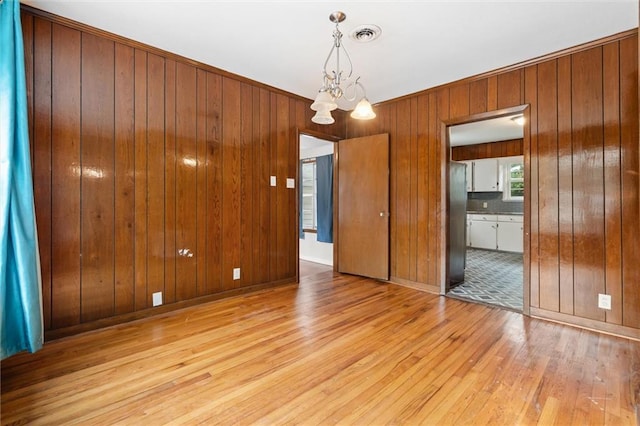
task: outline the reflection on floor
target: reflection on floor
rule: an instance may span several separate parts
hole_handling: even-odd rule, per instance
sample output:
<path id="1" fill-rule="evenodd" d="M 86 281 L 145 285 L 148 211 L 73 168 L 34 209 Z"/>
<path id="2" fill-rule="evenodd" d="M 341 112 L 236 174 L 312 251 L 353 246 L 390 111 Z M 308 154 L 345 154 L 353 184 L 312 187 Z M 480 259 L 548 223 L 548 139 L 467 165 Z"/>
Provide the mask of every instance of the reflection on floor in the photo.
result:
<path id="1" fill-rule="evenodd" d="M 320 273 L 331 272 L 334 267 L 318 263 L 307 261 L 300 259 L 299 264 L 300 277 L 304 277 Z"/>
<path id="2" fill-rule="evenodd" d="M 467 260 L 465 272 L 465 281 L 452 289 L 446 295 L 462 299 L 475 301 L 498 306 L 522 312 L 523 306 L 523 254 L 474 249 L 467 249 Z"/>

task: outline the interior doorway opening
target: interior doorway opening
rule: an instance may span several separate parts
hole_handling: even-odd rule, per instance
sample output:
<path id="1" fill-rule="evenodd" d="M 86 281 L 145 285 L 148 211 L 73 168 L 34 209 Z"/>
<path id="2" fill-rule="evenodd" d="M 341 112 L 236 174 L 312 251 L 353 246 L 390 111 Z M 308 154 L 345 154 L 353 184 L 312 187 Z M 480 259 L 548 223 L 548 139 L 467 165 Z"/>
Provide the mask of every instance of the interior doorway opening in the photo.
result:
<path id="1" fill-rule="evenodd" d="M 481 114 L 446 124 L 447 174 L 447 273 L 442 293 L 449 297 L 496 306 L 520 312 L 528 312 L 528 284 L 524 272 L 528 251 L 525 246 L 525 224 L 526 220 L 525 199 L 528 195 L 526 190 L 525 149 L 527 105 L 516 108 Z"/>
<path id="2" fill-rule="evenodd" d="M 299 249 L 300 277 L 326 270 L 332 270 L 334 262 L 333 225 L 334 212 L 333 191 L 334 160 L 336 145 L 335 141 L 317 136 L 304 133 L 299 134 L 299 159 L 300 163 L 299 172 Z"/>

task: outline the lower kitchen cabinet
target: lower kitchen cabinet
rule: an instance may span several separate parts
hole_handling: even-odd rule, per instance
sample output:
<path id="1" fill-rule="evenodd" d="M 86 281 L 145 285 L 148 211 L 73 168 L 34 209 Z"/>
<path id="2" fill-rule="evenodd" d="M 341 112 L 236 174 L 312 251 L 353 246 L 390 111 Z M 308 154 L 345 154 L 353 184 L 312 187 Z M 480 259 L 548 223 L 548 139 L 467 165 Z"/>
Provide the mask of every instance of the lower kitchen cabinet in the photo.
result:
<path id="1" fill-rule="evenodd" d="M 503 251 L 523 253 L 523 238 L 524 237 L 522 216 L 502 215 L 498 216 L 496 239 L 497 237 L 497 249 Z"/>
<path id="2" fill-rule="evenodd" d="M 468 235 L 469 235 L 469 247 L 496 250 L 497 246 L 497 237 L 496 233 L 497 217 L 496 215 L 470 215 Z"/>
<path id="3" fill-rule="evenodd" d="M 523 217 L 520 215 L 493 215 L 469 214 L 467 222 L 467 247 L 514 252 L 523 253 Z"/>

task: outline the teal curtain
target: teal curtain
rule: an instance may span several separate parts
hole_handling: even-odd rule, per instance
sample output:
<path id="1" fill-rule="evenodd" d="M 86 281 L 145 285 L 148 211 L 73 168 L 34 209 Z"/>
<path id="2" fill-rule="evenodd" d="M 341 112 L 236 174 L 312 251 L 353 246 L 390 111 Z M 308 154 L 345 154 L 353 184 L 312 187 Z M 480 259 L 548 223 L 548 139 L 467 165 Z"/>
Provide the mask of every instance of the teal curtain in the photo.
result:
<path id="1" fill-rule="evenodd" d="M 18 0 L 4 0 L 0 5 L 0 286 L 0 359 L 4 359 L 18 352 L 26 350 L 33 352 L 42 347 L 43 337 L 41 282 L 30 158 L 23 43 L 20 16 L 20 5 Z"/>
<path id="2" fill-rule="evenodd" d="M 317 197 L 317 242 L 333 243 L 333 155 L 326 155 L 316 158 Z"/>

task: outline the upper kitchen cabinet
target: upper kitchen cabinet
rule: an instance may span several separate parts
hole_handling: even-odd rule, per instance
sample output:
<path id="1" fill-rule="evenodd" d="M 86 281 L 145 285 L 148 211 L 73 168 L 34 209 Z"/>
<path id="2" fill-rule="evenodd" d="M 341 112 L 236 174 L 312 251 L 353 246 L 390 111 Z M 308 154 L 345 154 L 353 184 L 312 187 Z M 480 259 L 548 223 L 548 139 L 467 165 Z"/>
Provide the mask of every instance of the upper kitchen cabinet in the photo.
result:
<path id="1" fill-rule="evenodd" d="M 463 161 L 467 166 L 467 192 L 492 192 L 501 191 L 499 175 L 498 159 L 494 158 L 487 159 L 482 159 Z"/>

